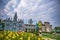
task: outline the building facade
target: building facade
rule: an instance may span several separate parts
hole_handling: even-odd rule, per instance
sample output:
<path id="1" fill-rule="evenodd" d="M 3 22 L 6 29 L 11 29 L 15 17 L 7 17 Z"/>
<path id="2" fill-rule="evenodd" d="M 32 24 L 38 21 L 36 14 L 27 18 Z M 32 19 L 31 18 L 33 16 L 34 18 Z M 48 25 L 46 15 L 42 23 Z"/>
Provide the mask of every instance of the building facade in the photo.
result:
<path id="1" fill-rule="evenodd" d="M 25 24 L 25 31 L 28 32 L 34 32 L 35 30 L 35 25 L 33 24 Z"/>
<path id="2" fill-rule="evenodd" d="M 52 25 L 50 25 L 50 22 L 44 22 L 43 26 L 42 27 L 42 32 L 51 32 L 52 30 Z"/>
<path id="3" fill-rule="evenodd" d="M 42 32 L 51 32 L 52 30 L 52 24 L 51 26 L 49 22 L 44 22 L 44 24 L 42 24 Z M 25 24 L 25 31 L 28 32 L 34 32 L 36 29 L 36 25 L 32 24 Z"/>
<path id="4" fill-rule="evenodd" d="M 3 20 L 5 24 L 5 26 L 4 30 L 8 30 L 17 31 L 19 30 L 29 32 L 34 32 L 36 29 L 36 25 L 34 24 L 33 23 L 32 19 L 30 19 L 28 24 L 24 24 L 24 21 L 20 19 L 20 20 L 17 21 L 17 14 L 16 12 L 12 21 L 11 18 L 6 18 L 6 20 Z M 49 22 L 44 22 L 44 24 L 42 24 L 42 32 L 51 32 L 52 30 L 52 24 L 51 26 Z"/>
<path id="5" fill-rule="evenodd" d="M 5 26 L 5 30 L 9 30 L 16 31 L 20 30 L 23 31 L 24 29 L 23 25 L 24 27 L 24 21 L 22 20 L 17 21 L 17 13 L 15 13 L 14 18 L 12 21 L 10 18 L 8 18 L 5 20 L 4 21 L 6 25 Z"/>

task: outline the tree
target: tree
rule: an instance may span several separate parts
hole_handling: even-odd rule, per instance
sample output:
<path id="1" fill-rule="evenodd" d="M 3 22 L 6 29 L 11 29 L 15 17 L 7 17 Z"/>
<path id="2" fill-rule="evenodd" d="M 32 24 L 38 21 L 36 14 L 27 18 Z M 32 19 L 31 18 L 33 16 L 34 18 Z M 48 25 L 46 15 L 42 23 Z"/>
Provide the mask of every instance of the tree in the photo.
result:
<path id="1" fill-rule="evenodd" d="M 4 30 L 5 25 L 6 24 L 2 22 L 1 24 L 0 22 L 0 31 Z"/>
<path id="2" fill-rule="evenodd" d="M 60 27 L 55 27 L 55 32 L 60 33 Z"/>
<path id="3" fill-rule="evenodd" d="M 38 23 L 38 27 L 41 28 L 42 28 L 42 22 L 40 20 Z"/>
<path id="4" fill-rule="evenodd" d="M 0 21 L 1 23 L 1 18 Z"/>

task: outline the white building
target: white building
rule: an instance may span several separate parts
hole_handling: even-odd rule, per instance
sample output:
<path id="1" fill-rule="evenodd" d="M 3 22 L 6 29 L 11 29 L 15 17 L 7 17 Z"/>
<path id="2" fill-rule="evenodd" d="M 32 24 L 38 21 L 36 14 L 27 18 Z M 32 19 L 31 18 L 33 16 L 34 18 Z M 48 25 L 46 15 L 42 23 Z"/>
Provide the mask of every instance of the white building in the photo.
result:
<path id="1" fill-rule="evenodd" d="M 50 22 L 44 22 L 43 26 L 42 27 L 42 32 L 51 32 L 52 30 L 52 25 L 50 25 Z"/>

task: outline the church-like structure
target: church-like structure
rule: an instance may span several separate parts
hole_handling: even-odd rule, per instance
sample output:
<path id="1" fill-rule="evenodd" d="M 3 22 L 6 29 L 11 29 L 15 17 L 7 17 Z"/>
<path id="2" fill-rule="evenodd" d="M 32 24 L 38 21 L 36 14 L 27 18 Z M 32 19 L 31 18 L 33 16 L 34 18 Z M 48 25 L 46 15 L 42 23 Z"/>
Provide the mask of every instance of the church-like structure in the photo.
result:
<path id="1" fill-rule="evenodd" d="M 17 13 L 15 13 L 13 20 L 11 18 L 7 18 L 4 20 L 3 20 L 5 24 L 4 30 L 9 30 L 16 31 L 17 33 L 18 30 L 23 31 L 30 32 L 34 32 L 36 29 L 36 25 L 34 24 L 24 24 L 24 21 L 20 19 L 21 20 L 17 20 Z M 52 25 L 50 25 L 50 22 L 43 22 L 45 23 L 41 25 L 43 25 L 42 28 L 42 32 L 51 32 L 52 30 Z M 32 22 L 31 21 L 31 23 L 32 23 Z"/>
<path id="2" fill-rule="evenodd" d="M 15 13 L 13 21 L 11 18 L 6 18 L 6 20 L 4 20 L 5 25 L 6 23 L 4 30 L 10 30 L 15 31 L 22 30 L 23 32 L 24 28 L 24 21 L 22 20 L 18 20 L 17 22 L 17 13 Z"/>

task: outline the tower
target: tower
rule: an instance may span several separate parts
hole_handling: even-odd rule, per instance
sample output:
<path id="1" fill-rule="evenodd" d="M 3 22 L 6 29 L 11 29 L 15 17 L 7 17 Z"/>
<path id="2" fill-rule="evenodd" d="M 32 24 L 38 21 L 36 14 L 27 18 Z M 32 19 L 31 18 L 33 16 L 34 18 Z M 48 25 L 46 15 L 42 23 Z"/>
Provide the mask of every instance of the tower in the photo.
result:
<path id="1" fill-rule="evenodd" d="M 33 20 L 31 19 L 29 19 L 28 23 L 31 24 L 33 23 Z"/>
<path id="2" fill-rule="evenodd" d="M 15 12 L 14 19 L 15 23 L 17 20 L 17 12 Z"/>

